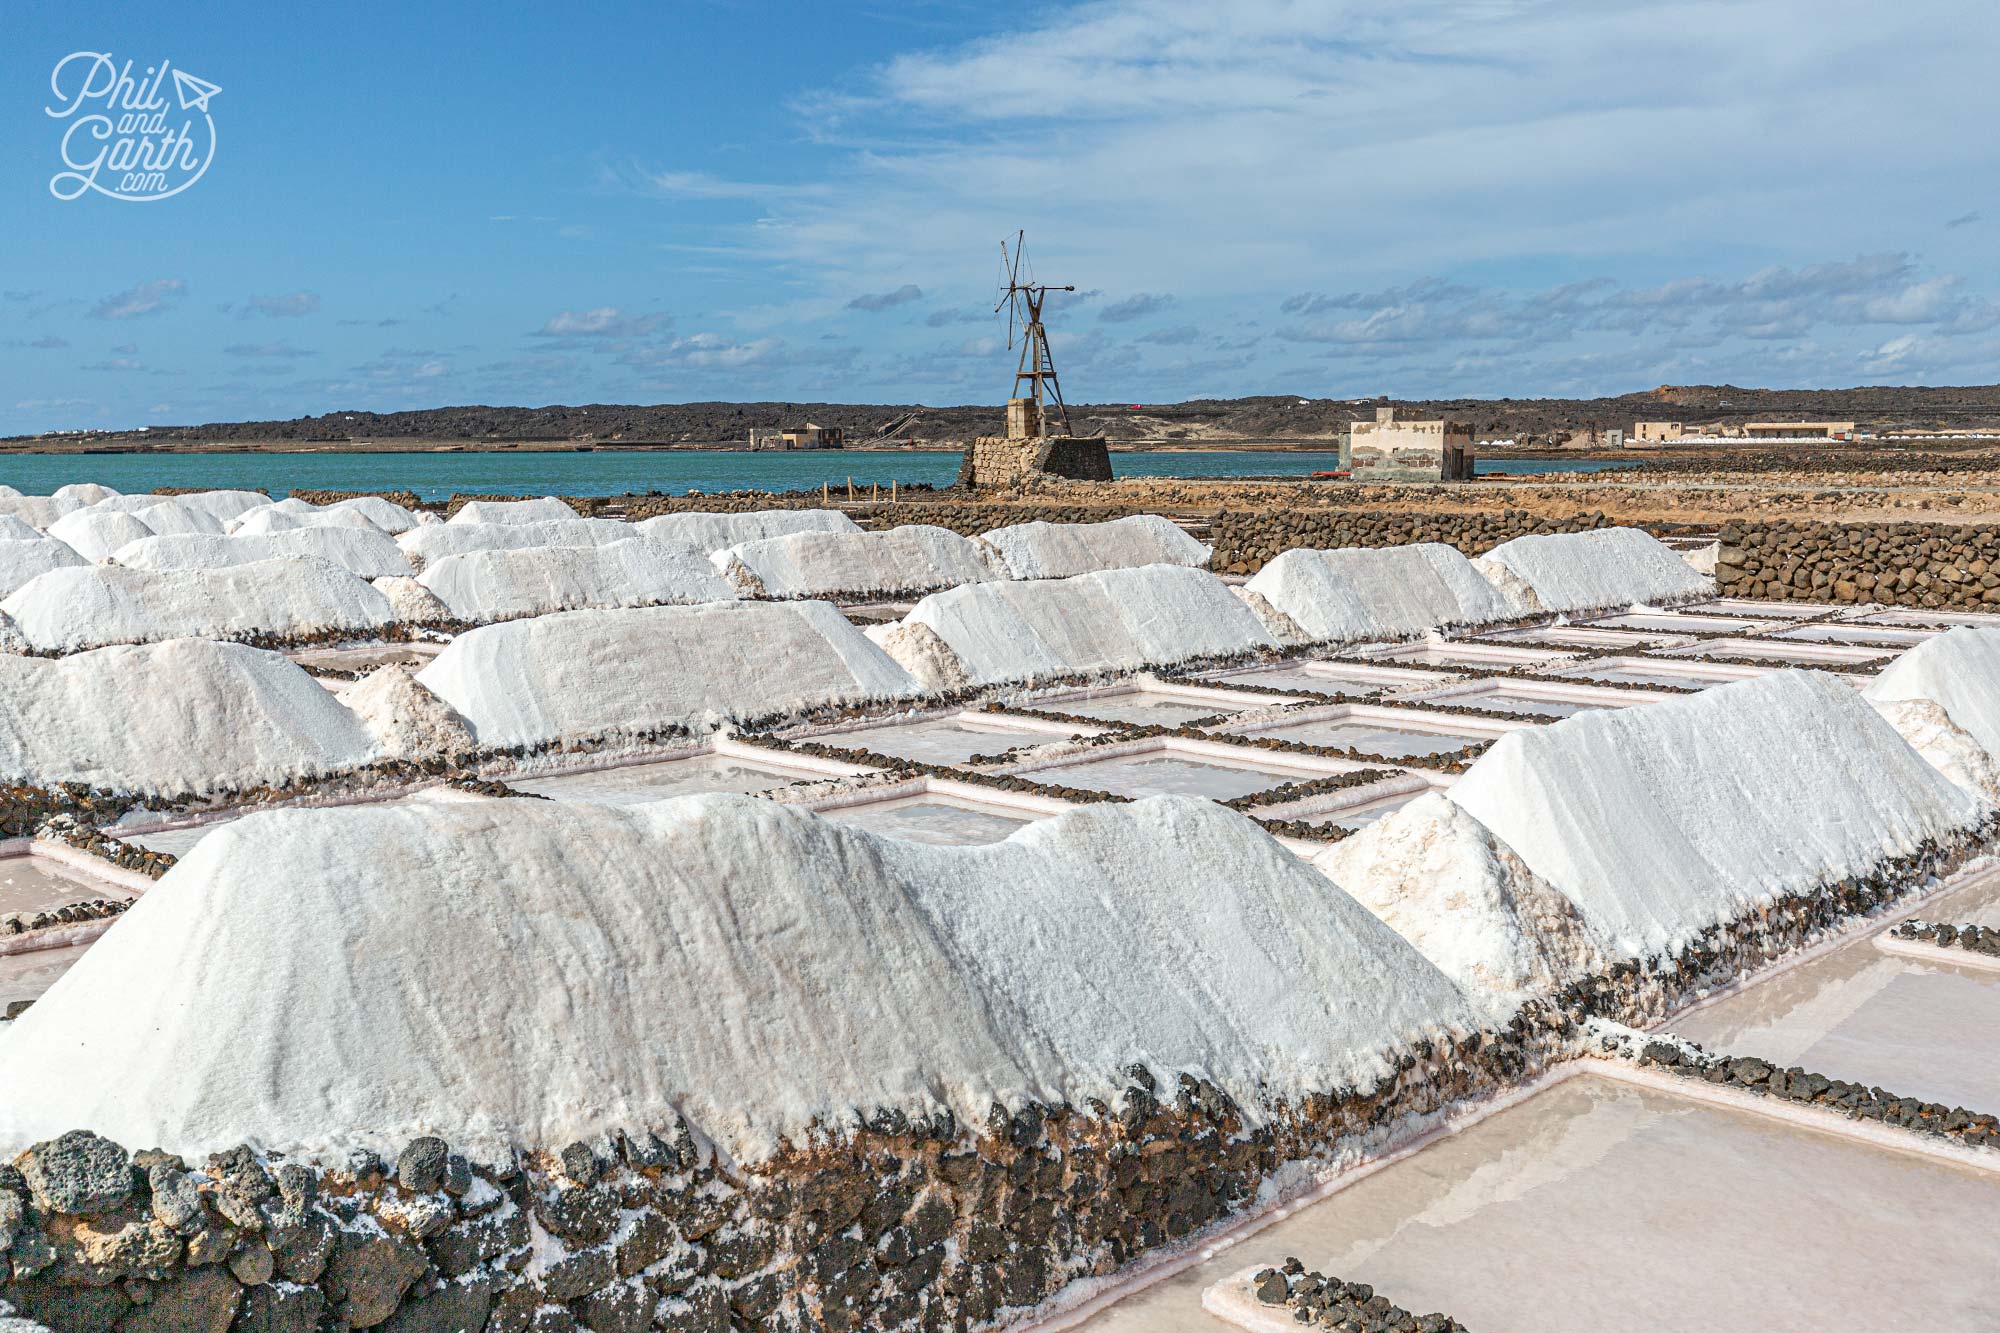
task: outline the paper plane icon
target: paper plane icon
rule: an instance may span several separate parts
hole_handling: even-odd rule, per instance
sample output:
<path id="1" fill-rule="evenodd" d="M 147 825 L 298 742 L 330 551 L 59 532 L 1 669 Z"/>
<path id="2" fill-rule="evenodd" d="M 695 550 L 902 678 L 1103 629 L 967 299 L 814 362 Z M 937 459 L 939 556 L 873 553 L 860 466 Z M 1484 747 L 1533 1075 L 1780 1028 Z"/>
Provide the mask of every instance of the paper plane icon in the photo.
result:
<path id="1" fill-rule="evenodd" d="M 172 71 L 181 108 L 185 110 L 194 109 L 207 113 L 209 99 L 221 91 L 219 86 L 191 75 L 175 67 Z"/>

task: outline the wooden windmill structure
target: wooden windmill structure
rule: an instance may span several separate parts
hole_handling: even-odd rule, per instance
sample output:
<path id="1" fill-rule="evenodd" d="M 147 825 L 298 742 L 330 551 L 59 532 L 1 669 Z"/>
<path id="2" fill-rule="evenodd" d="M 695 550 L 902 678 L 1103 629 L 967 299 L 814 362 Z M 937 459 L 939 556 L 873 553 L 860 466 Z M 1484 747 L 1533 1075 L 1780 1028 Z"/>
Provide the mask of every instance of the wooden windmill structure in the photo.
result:
<path id="1" fill-rule="evenodd" d="M 1007 439 L 1034 439 L 1051 433 L 1044 403 L 1052 401 L 1061 421 L 1061 435 L 1071 435 L 1070 421 L 1048 343 L 1042 315 L 1046 295 L 1052 291 L 1074 292 L 1074 285 L 1056 285 L 1034 282 L 1031 268 L 1026 282 L 1022 281 L 1025 230 L 1018 232 L 1012 251 L 1004 239 L 1001 243 L 1003 285 L 993 312 L 1006 308 L 1009 316 L 1008 349 L 1012 351 L 1017 324 L 1021 332 L 1021 354 L 1007 408 Z M 1028 386 L 1025 396 L 1022 390 L 1024 380 Z"/>

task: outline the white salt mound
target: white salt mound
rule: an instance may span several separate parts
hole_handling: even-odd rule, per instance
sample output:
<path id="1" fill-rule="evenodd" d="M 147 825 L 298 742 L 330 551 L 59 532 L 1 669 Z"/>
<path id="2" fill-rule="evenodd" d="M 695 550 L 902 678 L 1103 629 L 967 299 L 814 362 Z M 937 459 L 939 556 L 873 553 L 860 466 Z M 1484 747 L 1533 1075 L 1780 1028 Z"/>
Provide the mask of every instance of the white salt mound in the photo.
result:
<path id="1" fill-rule="evenodd" d="M 145 522 L 133 514 L 117 511 L 79 510 L 65 515 L 48 526 L 47 535 L 68 545 L 87 560 L 100 561 L 132 542 L 156 534 Z"/>
<path id="2" fill-rule="evenodd" d="M 176 638 L 298 637 L 328 631 L 370 631 L 394 623 L 394 611 L 381 594 L 354 575 L 325 561 L 302 559 L 273 559 L 215 569 L 153 571 L 112 565 L 60 568 L 38 576 L 0 602 L 0 608 L 34 649 L 45 652 L 70 652 L 116 643 L 144 643 Z"/>
<path id="3" fill-rule="evenodd" d="M 371 580 L 371 585 L 388 600 L 398 621 L 408 624 L 440 625 L 454 619 L 448 607 L 412 576 L 390 576 Z"/>
<path id="4" fill-rule="evenodd" d="M 421 685 L 407 666 L 389 663 L 338 692 L 337 700 L 362 720 L 385 758 L 418 759 L 466 752 L 475 748 L 470 728 L 457 713 Z"/>
<path id="5" fill-rule="evenodd" d="M 571 521 L 578 517 L 577 510 L 556 497 L 542 497 L 537 499 L 514 501 L 474 501 L 466 503 L 448 522 L 463 524 L 526 524 L 550 521 Z"/>
<path id="6" fill-rule="evenodd" d="M 419 525 L 396 538 L 400 546 L 418 568 L 436 560 L 480 550 L 516 549 L 605 545 L 631 539 L 635 534 L 634 526 L 617 520 L 572 518 L 556 522 L 511 523 L 464 523 L 456 521 Z"/>
<path id="7" fill-rule="evenodd" d="M 42 532 L 24 519 L 12 514 L 0 514 L 0 540 L 41 540 L 45 536 Z"/>
<path id="8" fill-rule="evenodd" d="M 840 1127 L 879 1107 L 981 1123 L 993 1102 L 1115 1100 L 1128 1064 L 1211 1077 L 1255 1118 L 1268 1098 L 1377 1082 L 1405 1043 L 1477 1023 L 1457 989 L 1398 937 L 1241 817 L 1186 798 L 1077 810 L 981 848 L 902 844 L 753 797 L 700 796 L 620 808 L 518 802 L 266 812 L 212 832 L 22 1017 L 4 1040 L 12 1096 L 0 1100 L 0 1147 L 11 1153 L 74 1126 L 195 1156 L 241 1142 L 286 1154 L 325 1155 L 356 1144 L 392 1153 L 417 1134 L 437 1134 L 481 1159 L 687 1119 L 738 1162 L 753 1163 L 817 1123 Z"/>
<path id="9" fill-rule="evenodd" d="M 1438 793 L 1427 793 L 1321 852 L 1312 863 L 1406 940 L 1457 984 L 1496 1023 L 1505 1023 L 1526 1000 L 1551 995 L 1567 985 L 1604 969 L 1600 941 L 1568 899 L 1529 869 L 1520 857 L 1459 806 Z"/>
<path id="10" fill-rule="evenodd" d="M 925 525 L 906 525 L 883 532 L 808 532 L 741 543 L 713 552 L 711 559 L 741 590 L 773 598 L 827 598 L 848 595 L 908 595 L 1000 577 L 989 555 L 973 541 L 947 529 Z"/>
<path id="11" fill-rule="evenodd" d="M 366 515 L 355 509 L 317 509 L 307 505 L 303 512 L 272 505 L 244 514 L 231 526 L 230 533 L 239 536 L 256 536 L 318 528 L 347 528 L 383 532 Z"/>
<path id="12" fill-rule="evenodd" d="M 49 497 L 61 504 L 76 507 L 93 505 L 122 494 L 112 488 L 95 483 L 71 483 L 59 488 Z"/>
<path id="13" fill-rule="evenodd" d="M 1175 566 L 1155 566 L 1132 570 L 1114 570 L 1057 580 L 1007 581 L 976 584 L 925 597 L 901 623 L 925 626 L 957 660 L 959 676 L 980 686 L 1063 675 L 1172 665 L 1192 658 L 1240 653 L 1277 644 L 1266 626 L 1219 578 L 1205 571 Z M 929 688 L 943 688 L 936 664 L 904 662 Z"/>
<path id="14" fill-rule="evenodd" d="M 89 562 L 63 542 L 36 534 L 32 539 L 0 539 L 0 598 L 6 597 L 39 575 L 53 569 L 86 566 Z"/>
<path id="15" fill-rule="evenodd" d="M 315 559 L 329 562 L 365 580 L 412 573 L 409 561 L 393 538 L 365 524 L 359 527 L 308 527 L 255 534 L 241 528 L 233 535 L 185 535 L 142 538 L 118 549 L 110 558 L 116 564 L 139 569 L 214 569 L 276 559 Z"/>
<path id="16" fill-rule="evenodd" d="M 1058 578 L 1104 570 L 1165 564 L 1207 568 L 1213 549 L 1193 538 L 1175 523 L 1158 515 L 1135 515 L 1104 523 L 1053 523 L 1038 521 L 1004 527 L 986 532 L 978 539 L 996 551 L 1011 579 Z"/>
<path id="17" fill-rule="evenodd" d="M 2000 801 L 2000 763 L 1968 733 L 1956 725 L 1941 705 L 1928 699 L 1870 700 L 1871 705 L 1894 727 L 1898 734 L 1946 778 L 1992 803 Z"/>
<path id="18" fill-rule="evenodd" d="M 204 511 L 225 525 L 244 514 L 269 504 L 269 497 L 261 492 L 242 490 L 212 490 L 192 493 L 174 497 L 181 504 Z"/>
<path id="19" fill-rule="evenodd" d="M 0 498 L 20 498 L 22 494 L 19 490 L 9 485 L 0 482 Z"/>
<path id="20" fill-rule="evenodd" d="M 533 745 L 565 739 L 645 735 L 674 727 L 698 728 L 835 704 L 907 697 L 918 693 L 917 683 L 828 603 L 713 602 L 695 606 L 565 612 L 487 626 L 458 636 L 416 679 L 467 719 L 483 747 Z"/>
<path id="21" fill-rule="evenodd" d="M 1938 703 L 1954 722 L 1990 754 L 2000 758 L 2000 630 L 1959 627 L 1919 644 L 1900 655 L 1868 685 L 1863 694 L 1875 702 L 1922 699 Z"/>
<path id="22" fill-rule="evenodd" d="M 162 500 L 149 505 L 129 511 L 153 532 L 160 535 L 201 534 L 221 534 L 224 530 L 223 522 L 205 510 L 181 503 L 177 500 Z"/>
<path id="23" fill-rule="evenodd" d="M 566 610 L 694 603 L 735 599 L 735 591 L 713 568 L 704 556 L 640 537 L 596 547 L 553 547 L 475 552 L 447 557 L 428 564 L 417 581 L 445 604 L 454 619 L 480 623 Z"/>
<path id="24" fill-rule="evenodd" d="M 1637 528 L 1610 528 L 1577 533 L 1522 536 L 1500 544 L 1475 563 L 1479 569 L 1502 586 L 1525 586 L 1533 601 L 1519 610 L 1561 613 L 1629 606 L 1636 603 L 1661 604 L 1716 594 L 1714 580 L 1697 572 L 1670 548 Z M 1492 572 L 1497 568 L 1520 582 L 1516 585 Z"/>
<path id="25" fill-rule="evenodd" d="M 1453 786 L 1449 796 L 1516 851 L 1529 867 L 1568 896 L 1617 953 L 1635 957 L 1674 951 L 1706 927 L 1731 920 L 1775 897 L 1872 871 L 1889 858 L 1915 852 L 1929 839 L 1953 839 L 1978 823 L 1983 805 L 1935 771 L 1852 689 L 1824 673 L 1785 671 L 1642 707 L 1597 710 L 1505 735 Z"/>
<path id="26" fill-rule="evenodd" d="M 323 513 L 352 512 L 359 514 L 379 529 L 393 535 L 407 531 L 417 526 L 419 521 L 414 513 L 400 505 L 377 496 L 357 496 L 338 501 L 324 508 Z"/>
<path id="27" fill-rule="evenodd" d="M 1246 585 L 1313 639 L 1334 642 L 1417 635 L 1433 629 L 1491 623 L 1516 614 L 1501 595 L 1457 549 L 1437 542 L 1382 548 L 1292 549 L 1274 558 Z"/>
<path id="28" fill-rule="evenodd" d="M 43 786 L 76 782 L 120 792 L 167 796 L 243 788 L 348 770 L 377 759 L 377 746 L 364 725 L 296 664 L 275 653 L 198 638 L 138 647 L 111 647 L 60 659 L 0 657 L 0 775 L 7 781 Z"/>
<path id="29" fill-rule="evenodd" d="M 846 514 L 833 510 L 770 510 L 737 513 L 687 512 L 664 514 L 640 521 L 635 526 L 640 534 L 671 546 L 707 553 L 741 543 L 807 532 L 853 533 L 862 531 Z"/>

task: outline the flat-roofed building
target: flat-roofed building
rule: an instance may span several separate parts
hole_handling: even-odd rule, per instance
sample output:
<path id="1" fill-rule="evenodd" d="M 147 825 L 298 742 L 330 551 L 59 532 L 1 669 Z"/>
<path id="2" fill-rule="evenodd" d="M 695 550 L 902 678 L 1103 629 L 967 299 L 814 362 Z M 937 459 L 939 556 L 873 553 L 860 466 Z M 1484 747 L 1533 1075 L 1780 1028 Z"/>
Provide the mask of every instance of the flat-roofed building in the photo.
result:
<path id="1" fill-rule="evenodd" d="M 1352 422 L 1345 451 L 1347 469 L 1355 481 L 1451 481 L 1471 479 L 1474 471 L 1474 443 L 1470 425 L 1444 421 L 1396 421 L 1393 408 L 1378 408 L 1375 422 Z"/>
<path id="2" fill-rule="evenodd" d="M 1687 431 L 1683 423 L 1672 421 L 1635 421 L 1631 441 L 1636 444 L 1668 443 L 1680 441 Z"/>
<path id="3" fill-rule="evenodd" d="M 1857 423 L 1852 421 L 1836 422 L 1751 422 L 1743 425 L 1744 438 L 1760 440 L 1836 440 L 1845 441 L 1854 439 Z"/>

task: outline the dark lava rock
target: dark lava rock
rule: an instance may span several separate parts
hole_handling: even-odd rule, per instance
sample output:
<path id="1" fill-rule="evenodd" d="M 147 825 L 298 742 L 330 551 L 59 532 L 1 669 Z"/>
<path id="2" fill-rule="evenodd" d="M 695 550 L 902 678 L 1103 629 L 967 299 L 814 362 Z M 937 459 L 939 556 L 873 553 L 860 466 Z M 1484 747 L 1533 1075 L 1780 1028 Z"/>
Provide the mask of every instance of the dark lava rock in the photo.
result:
<path id="1" fill-rule="evenodd" d="M 116 1210 L 130 1199 L 135 1184 L 129 1154 L 116 1143 L 80 1129 L 32 1146 L 19 1165 L 37 1208 L 50 1213 L 95 1214 Z"/>

